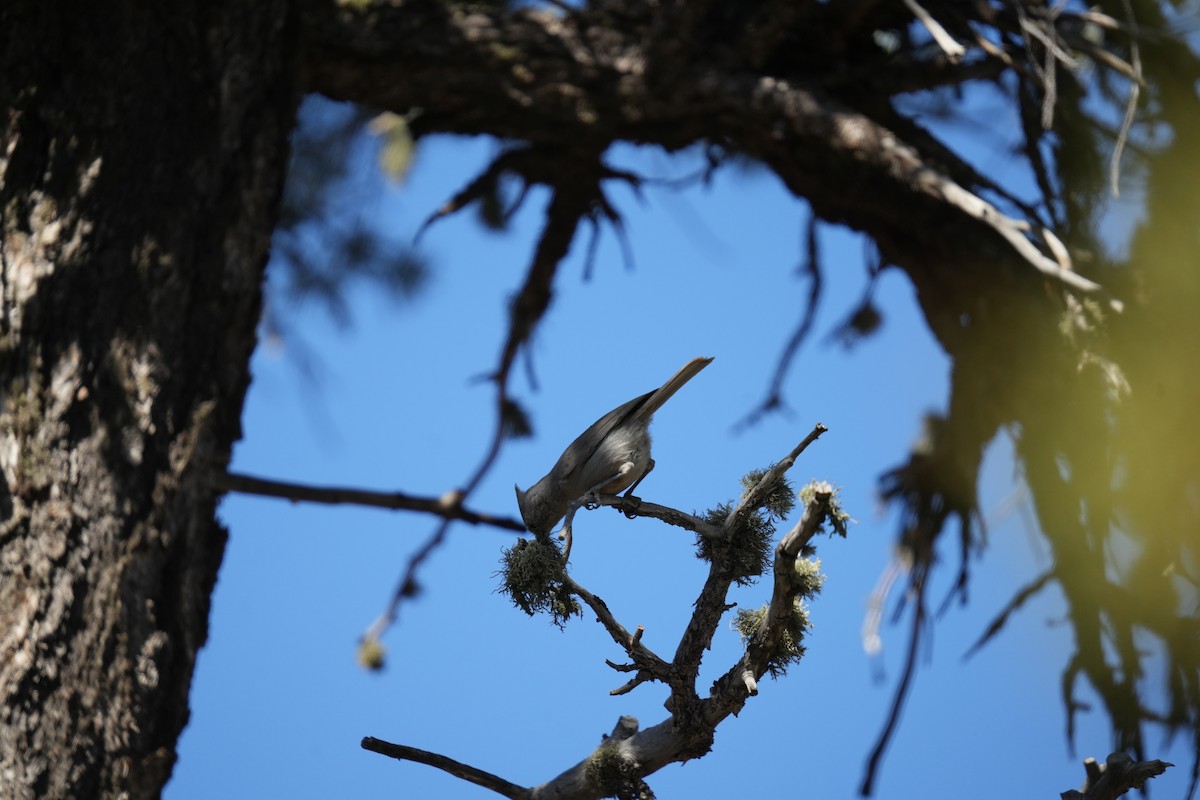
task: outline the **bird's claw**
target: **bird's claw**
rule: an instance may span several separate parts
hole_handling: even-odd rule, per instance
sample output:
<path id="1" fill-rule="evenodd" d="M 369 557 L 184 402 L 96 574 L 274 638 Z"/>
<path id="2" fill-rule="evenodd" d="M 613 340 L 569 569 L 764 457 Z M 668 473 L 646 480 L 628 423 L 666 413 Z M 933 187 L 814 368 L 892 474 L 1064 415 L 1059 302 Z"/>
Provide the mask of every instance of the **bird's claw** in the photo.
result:
<path id="1" fill-rule="evenodd" d="M 627 503 L 633 505 L 632 509 L 623 507 L 622 512 L 628 519 L 633 519 L 637 517 L 637 511 L 639 510 L 643 500 L 639 497 L 627 494 L 623 498 Z"/>

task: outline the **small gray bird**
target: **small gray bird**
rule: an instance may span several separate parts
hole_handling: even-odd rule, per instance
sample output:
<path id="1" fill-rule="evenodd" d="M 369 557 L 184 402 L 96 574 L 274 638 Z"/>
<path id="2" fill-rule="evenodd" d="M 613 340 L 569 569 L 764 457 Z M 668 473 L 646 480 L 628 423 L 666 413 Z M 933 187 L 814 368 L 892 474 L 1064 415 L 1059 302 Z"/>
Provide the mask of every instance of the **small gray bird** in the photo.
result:
<path id="1" fill-rule="evenodd" d="M 648 429 L 653 414 L 686 383 L 711 362 L 713 358 L 694 358 L 661 387 L 620 405 L 600 418 L 568 446 L 549 473 L 525 491 L 515 487 L 520 512 L 527 528 L 536 535 L 547 535 L 561 519 L 582 505 L 581 500 L 601 494 L 617 494 L 628 487 L 627 497 L 655 466 L 650 454 L 651 441 Z M 569 535 L 570 518 L 564 532 Z"/>

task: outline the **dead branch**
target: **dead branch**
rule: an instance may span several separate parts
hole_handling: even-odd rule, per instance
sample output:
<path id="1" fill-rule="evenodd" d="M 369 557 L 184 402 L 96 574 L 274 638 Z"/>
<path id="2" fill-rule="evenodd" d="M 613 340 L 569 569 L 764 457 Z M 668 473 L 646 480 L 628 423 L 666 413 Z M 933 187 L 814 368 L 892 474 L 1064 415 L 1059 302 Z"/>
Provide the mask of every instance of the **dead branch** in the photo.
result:
<path id="1" fill-rule="evenodd" d="M 655 654 L 641 642 L 643 629 L 640 625 L 634 634 L 630 634 L 626 628 L 617 621 L 603 600 L 588 591 L 564 572 L 562 579 L 564 585 L 569 591 L 582 599 L 595 613 L 599 622 L 606 628 L 615 643 L 622 648 L 638 667 L 656 679 L 666 682 L 671 672 L 671 665 Z"/>
<path id="2" fill-rule="evenodd" d="M 407 760 L 435 767 L 463 780 L 493 791 L 512 800 L 528 800 L 533 796 L 529 789 L 515 785 L 495 775 L 438 754 L 402 745 L 390 743 L 373 737 L 365 737 L 361 743 L 362 748 L 400 760 Z"/>
<path id="3" fill-rule="evenodd" d="M 1174 765 L 1160 760 L 1136 761 L 1125 753 L 1115 752 L 1108 756 L 1104 765 L 1100 765 L 1093 757 L 1084 761 L 1087 780 L 1082 790 L 1069 790 L 1061 793 L 1062 800 L 1114 800 L 1132 789 L 1140 789 L 1148 780 L 1161 774 Z"/>
<path id="4" fill-rule="evenodd" d="M 794 464 L 797 457 L 813 442 L 828 430 L 823 424 L 817 423 L 809 434 L 786 456 L 768 470 L 753 489 L 746 493 L 739 504 L 726 520 L 724 527 L 727 532 L 735 529 L 744 522 L 747 515 L 762 502 L 778 481 Z"/>

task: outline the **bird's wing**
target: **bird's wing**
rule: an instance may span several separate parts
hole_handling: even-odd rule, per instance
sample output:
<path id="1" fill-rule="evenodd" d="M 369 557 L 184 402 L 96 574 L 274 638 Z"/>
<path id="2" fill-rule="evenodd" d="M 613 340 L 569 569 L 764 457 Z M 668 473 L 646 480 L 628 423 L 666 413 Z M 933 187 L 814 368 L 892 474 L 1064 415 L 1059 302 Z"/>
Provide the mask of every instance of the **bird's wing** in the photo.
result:
<path id="1" fill-rule="evenodd" d="M 562 481 L 570 478 L 588 459 L 611 433 L 633 416 L 650 397 L 655 394 L 655 390 L 642 395 L 627 402 L 607 413 L 595 422 L 568 446 L 554 467 L 553 473 Z"/>

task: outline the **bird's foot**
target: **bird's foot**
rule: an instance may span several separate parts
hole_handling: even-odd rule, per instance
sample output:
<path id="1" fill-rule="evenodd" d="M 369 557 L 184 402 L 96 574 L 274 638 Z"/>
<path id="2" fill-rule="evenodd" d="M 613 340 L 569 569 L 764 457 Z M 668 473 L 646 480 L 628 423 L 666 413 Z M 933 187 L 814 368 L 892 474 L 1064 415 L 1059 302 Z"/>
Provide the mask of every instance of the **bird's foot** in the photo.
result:
<path id="1" fill-rule="evenodd" d="M 642 498 L 626 493 L 623 497 L 627 504 L 632 505 L 632 508 L 622 508 L 621 511 L 628 519 L 635 519 L 642 503 Z"/>

